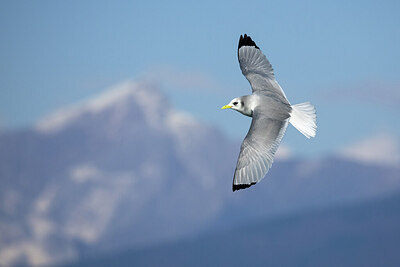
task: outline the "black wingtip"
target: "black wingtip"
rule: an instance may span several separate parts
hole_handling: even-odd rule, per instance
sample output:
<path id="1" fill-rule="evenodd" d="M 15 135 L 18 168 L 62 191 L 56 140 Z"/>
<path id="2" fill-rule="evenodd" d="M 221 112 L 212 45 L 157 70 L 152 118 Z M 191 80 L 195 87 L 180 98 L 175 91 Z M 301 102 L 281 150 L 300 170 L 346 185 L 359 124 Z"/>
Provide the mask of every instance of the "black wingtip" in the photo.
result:
<path id="1" fill-rule="evenodd" d="M 233 192 L 238 190 L 245 189 L 251 186 L 256 184 L 255 181 L 254 183 L 246 184 L 239 184 L 237 185 L 233 184 L 232 188 Z"/>
<path id="2" fill-rule="evenodd" d="M 250 36 L 246 36 L 248 35 L 246 34 L 243 35 L 245 36 L 241 35 L 239 40 L 238 49 L 239 49 L 243 46 L 252 46 L 258 49 L 260 48 L 256 45 L 256 44 L 251 38 Z"/>

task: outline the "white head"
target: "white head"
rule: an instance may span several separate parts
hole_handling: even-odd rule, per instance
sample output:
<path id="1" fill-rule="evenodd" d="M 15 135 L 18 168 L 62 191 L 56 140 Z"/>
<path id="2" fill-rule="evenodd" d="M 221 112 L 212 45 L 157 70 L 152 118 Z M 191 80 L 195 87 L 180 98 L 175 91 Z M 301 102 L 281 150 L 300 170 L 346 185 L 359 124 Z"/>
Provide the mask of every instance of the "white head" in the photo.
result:
<path id="1" fill-rule="evenodd" d="M 245 96 L 241 96 L 243 97 L 238 97 L 231 100 L 229 104 L 222 107 L 221 109 L 227 109 L 229 108 L 237 111 L 247 116 L 252 116 L 252 112 L 248 105 L 247 106 L 245 102 L 246 98 Z"/>

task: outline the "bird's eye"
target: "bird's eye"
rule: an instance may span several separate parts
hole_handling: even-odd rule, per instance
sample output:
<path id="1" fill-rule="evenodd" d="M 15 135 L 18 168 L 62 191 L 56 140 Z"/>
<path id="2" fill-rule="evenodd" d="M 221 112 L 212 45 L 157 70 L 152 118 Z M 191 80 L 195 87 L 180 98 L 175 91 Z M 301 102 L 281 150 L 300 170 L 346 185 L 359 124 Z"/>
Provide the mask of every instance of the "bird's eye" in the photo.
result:
<path id="1" fill-rule="evenodd" d="M 233 105 L 237 105 L 239 103 L 237 102 L 233 102 Z"/>

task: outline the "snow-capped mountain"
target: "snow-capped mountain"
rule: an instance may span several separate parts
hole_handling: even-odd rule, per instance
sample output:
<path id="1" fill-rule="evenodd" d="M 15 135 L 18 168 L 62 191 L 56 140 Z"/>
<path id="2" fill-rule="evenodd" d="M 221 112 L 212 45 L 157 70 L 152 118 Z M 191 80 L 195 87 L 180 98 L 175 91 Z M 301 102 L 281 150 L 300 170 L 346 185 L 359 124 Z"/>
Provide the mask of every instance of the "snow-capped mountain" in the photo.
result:
<path id="1" fill-rule="evenodd" d="M 173 109 L 166 98 L 155 89 L 145 84 L 126 82 L 111 89 L 102 95 L 85 103 L 62 110 L 40 121 L 33 130 L 3 134 L 0 139 L 1 149 L 1 226 L 0 259 L 5 263 L 11 263 L 20 258 L 27 258 L 28 262 L 34 265 L 53 262 L 77 256 L 76 243 L 107 249 L 175 237 L 201 228 L 220 208 L 221 197 L 213 193 L 224 180 L 216 178 L 230 176 L 228 165 L 229 160 L 222 156 L 225 152 L 218 147 L 230 147 L 224 137 L 216 130 L 199 123 L 190 116 Z M 203 209 L 201 203 L 206 199 L 214 203 L 213 207 Z M 225 184 L 229 187 L 230 181 Z"/>
<path id="2" fill-rule="evenodd" d="M 194 118 L 173 108 L 166 97 L 155 87 L 145 83 L 135 82 L 125 82 L 110 89 L 96 98 L 59 111 L 42 120 L 31 129 L 12 132 L 1 132 L 0 138 L 0 265 L 6 266 L 19 264 L 40 265 L 57 263 L 99 253 L 132 247 L 140 247 L 158 242 L 177 239 L 221 227 L 233 226 L 244 221 L 321 206 L 355 201 L 388 193 L 400 188 L 399 168 L 364 165 L 339 158 L 329 158 L 317 160 L 295 160 L 277 161 L 266 179 L 258 185 L 245 191 L 231 192 L 232 178 L 240 143 L 228 140 L 219 130 L 200 122 Z"/>

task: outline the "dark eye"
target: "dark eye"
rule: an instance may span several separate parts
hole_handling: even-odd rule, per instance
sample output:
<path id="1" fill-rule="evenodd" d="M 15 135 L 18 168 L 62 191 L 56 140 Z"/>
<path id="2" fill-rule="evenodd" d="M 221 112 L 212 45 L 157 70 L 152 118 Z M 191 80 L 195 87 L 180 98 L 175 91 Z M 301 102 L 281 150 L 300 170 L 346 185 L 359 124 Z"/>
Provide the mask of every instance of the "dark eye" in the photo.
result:
<path id="1" fill-rule="evenodd" d="M 237 105 L 239 103 L 237 102 L 233 102 L 233 105 Z"/>

